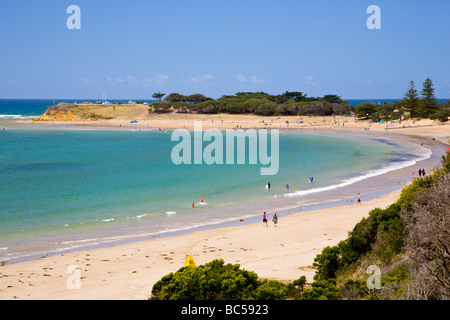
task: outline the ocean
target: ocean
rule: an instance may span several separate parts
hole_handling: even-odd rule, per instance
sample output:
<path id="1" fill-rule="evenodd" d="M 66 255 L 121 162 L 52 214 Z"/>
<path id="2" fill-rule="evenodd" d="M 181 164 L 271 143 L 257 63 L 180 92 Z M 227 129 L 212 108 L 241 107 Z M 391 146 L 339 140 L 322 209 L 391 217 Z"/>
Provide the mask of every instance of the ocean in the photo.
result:
<path id="1" fill-rule="evenodd" d="M 217 164 L 176 165 L 172 162 L 171 152 L 177 142 L 171 140 L 171 133 L 154 130 L 102 130 L 79 128 L 39 129 L 29 128 L 24 124 L 0 131 L 0 261 L 12 261 L 34 256 L 139 239 L 148 239 L 176 232 L 193 230 L 200 227 L 209 227 L 231 221 L 250 220 L 260 216 L 263 211 L 273 212 L 297 206 L 334 201 L 349 195 L 340 192 L 345 187 L 381 174 L 410 165 L 429 156 L 423 148 L 413 149 L 371 136 L 318 134 L 280 133 L 279 144 L 279 172 L 273 176 L 260 176 L 260 164 L 221 165 Z M 26 116 L 32 113 L 32 109 L 44 103 L 27 101 L 27 106 L 15 113 Z M 205 198 L 206 205 L 199 204 L 201 195 Z M 272 184 L 270 190 L 265 187 L 268 181 Z M 308 182 L 312 175 L 313 183 Z"/>

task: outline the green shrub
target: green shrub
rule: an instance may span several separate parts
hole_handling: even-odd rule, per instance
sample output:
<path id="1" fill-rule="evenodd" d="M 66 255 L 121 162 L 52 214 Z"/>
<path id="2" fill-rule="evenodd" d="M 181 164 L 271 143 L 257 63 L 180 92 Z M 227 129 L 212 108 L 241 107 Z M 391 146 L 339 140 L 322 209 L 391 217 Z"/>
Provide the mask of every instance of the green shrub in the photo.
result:
<path id="1" fill-rule="evenodd" d="M 280 114 L 279 110 L 277 109 L 275 109 L 274 114 L 274 116 L 279 116 Z"/>
<path id="2" fill-rule="evenodd" d="M 170 273 L 154 284 L 151 299 L 168 300 L 235 300 L 252 298 L 255 289 L 260 285 L 256 273 L 249 271 L 240 269 L 238 264 L 224 264 L 224 260 L 220 259 L 195 267 L 184 267 L 180 269 L 175 273 Z M 266 285 L 265 294 L 269 295 L 274 293 L 274 284 Z"/>
<path id="3" fill-rule="evenodd" d="M 447 122 L 449 117 L 450 117 L 450 109 L 448 108 L 443 108 L 430 115 L 430 119 L 433 120 L 438 120 L 441 122 Z"/>
<path id="4" fill-rule="evenodd" d="M 272 280 L 266 281 L 262 282 L 255 291 L 253 295 L 255 299 L 260 300 L 283 300 L 287 297 L 288 287 L 279 281 Z"/>
<path id="5" fill-rule="evenodd" d="M 254 113 L 258 115 L 271 116 L 273 115 L 276 109 L 276 103 L 268 102 L 260 105 L 255 109 Z"/>
<path id="6" fill-rule="evenodd" d="M 317 281 L 312 283 L 312 287 L 304 290 L 300 300 L 336 300 L 341 297 L 340 290 L 336 287 L 336 283 L 335 279 L 329 279 L 325 281 Z"/>
<path id="7" fill-rule="evenodd" d="M 317 255 L 314 260 L 313 266 L 319 267 L 318 268 L 314 276 L 314 280 L 325 280 L 336 277 L 336 273 L 339 268 L 339 249 L 337 246 L 331 247 L 328 246 L 322 250 L 322 253 Z"/>
<path id="8" fill-rule="evenodd" d="M 171 107 L 171 105 L 169 102 L 165 101 L 160 101 L 150 104 L 151 109 L 149 109 L 149 113 L 153 112 L 162 113 L 169 112 Z"/>

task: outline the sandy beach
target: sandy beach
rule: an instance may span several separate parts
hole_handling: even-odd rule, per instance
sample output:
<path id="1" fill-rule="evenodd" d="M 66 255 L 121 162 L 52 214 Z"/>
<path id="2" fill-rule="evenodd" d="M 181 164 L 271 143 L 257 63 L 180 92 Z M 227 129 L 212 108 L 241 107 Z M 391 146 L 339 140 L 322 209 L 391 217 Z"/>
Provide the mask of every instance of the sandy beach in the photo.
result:
<path id="1" fill-rule="evenodd" d="M 385 208 L 398 199 L 400 189 L 388 194 L 363 202 L 361 207 L 352 204 L 280 216 L 277 228 L 269 220 L 269 228 L 259 223 L 201 231 L 178 236 L 154 239 L 111 247 L 66 253 L 62 255 L 48 256 L 32 261 L 8 264 L 0 267 L 0 299 L 147 299 L 150 295 L 153 284 L 166 274 L 177 271 L 190 254 L 198 265 L 219 258 L 224 259 L 226 263 L 240 264 L 242 268 L 254 271 L 262 278 L 291 281 L 305 275 L 311 283 L 315 271 L 312 265 L 315 257 L 325 246 L 332 246 L 345 239 L 352 228 L 375 207 Z M 259 118 L 255 116 L 228 116 L 221 119 L 218 115 L 195 117 L 187 114 L 175 119 L 168 114 L 149 119 L 140 119 L 137 124 L 130 124 L 130 120 L 112 120 L 85 122 L 71 122 L 67 121 L 30 124 L 41 127 L 50 124 L 59 126 L 78 125 L 99 127 L 132 128 L 160 130 L 182 128 L 192 129 L 194 120 L 202 120 L 203 128 L 231 129 L 237 126 L 244 128 L 269 128 L 317 130 L 337 132 L 393 132 L 431 143 L 435 140 L 447 144 L 450 136 L 450 125 L 424 120 L 415 123 L 411 121 L 386 127 L 386 124 L 370 124 L 366 122 L 356 122 L 351 118 L 345 118 L 346 122 L 337 122 L 341 119 L 326 118 L 305 118 L 303 124 L 286 124 L 286 120 L 299 121 L 298 117 L 268 118 Z M 80 289 L 68 289 L 67 282 L 73 274 L 68 272 L 72 267 L 79 271 L 81 278 Z"/>
<path id="2" fill-rule="evenodd" d="M 268 228 L 261 223 L 249 225 L 202 231 L 180 236 L 152 240 L 119 246 L 71 253 L 57 256 L 45 257 L 32 261 L 3 266 L 0 270 L 0 299 L 145 299 L 149 297 L 154 283 L 167 273 L 177 271 L 183 264 L 190 253 L 197 264 L 203 264 L 217 258 L 224 259 L 226 263 L 240 264 L 242 268 L 254 271 L 262 278 L 291 281 L 303 275 L 311 282 L 315 271 L 312 266 L 314 258 L 326 246 L 333 245 L 346 238 L 349 230 L 374 207 L 386 207 L 398 197 L 399 190 L 388 195 L 365 202 L 361 206 L 351 205 L 301 213 L 285 217 L 280 217 L 277 228 L 270 220 Z M 67 282 L 72 273 L 67 273 L 69 266 L 79 267 L 81 278 L 80 289 L 68 289 Z"/>
<path id="3" fill-rule="evenodd" d="M 4 29 L 0 65 L 0 303 L 21 301 L 142 300 L 155 317 L 159 304 L 164 317 L 230 317 L 256 315 L 279 319 L 305 314 L 309 303 L 317 316 L 328 310 L 336 318 L 336 308 L 320 308 L 315 301 L 448 300 L 450 296 L 450 244 L 442 249 L 450 239 L 450 191 L 447 174 L 450 155 L 450 47 L 448 43 L 450 0 L 433 1 L 431 6 L 419 1 L 258 1 L 71 1 L 3 1 L 1 7 L 0 29 Z M 158 283 L 162 278 L 181 269 L 191 258 L 197 266 Z M 212 262 L 221 259 L 226 267 L 221 269 Z"/>
<path id="4" fill-rule="evenodd" d="M 245 129 L 278 129 L 282 131 L 307 130 L 318 130 L 344 132 L 361 132 L 369 134 L 373 132 L 393 132 L 406 135 L 430 138 L 435 138 L 444 144 L 448 144 L 450 135 L 450 124 L 427 119 L 395 121 L 394 123 L 374 123 L 370 121 L 356 120 L 352 117 L 344 116 L 328 116 L 324 117 L 302 116 L 262 116 L 246 114 L 203 114 L 175 113 L 149 114 L 146 106 L 135 107 L 136 111 L 128 111 L 116 119 L 102 120 L 86 120 L 46 118 L 42 121 L 24 120 L 15 122 L 30 124 L 30 128 L 37 127 L 51 128 L 72 127 L 95 129 L 95 128 L 133 130 L 168 130 L 183 129 L 194 130 L 194 122 L 201 122 L 203 130 L 214 129 L 223 130 L 240 128 Z M 1 124 L 7 128 L 9 124 Z"/>

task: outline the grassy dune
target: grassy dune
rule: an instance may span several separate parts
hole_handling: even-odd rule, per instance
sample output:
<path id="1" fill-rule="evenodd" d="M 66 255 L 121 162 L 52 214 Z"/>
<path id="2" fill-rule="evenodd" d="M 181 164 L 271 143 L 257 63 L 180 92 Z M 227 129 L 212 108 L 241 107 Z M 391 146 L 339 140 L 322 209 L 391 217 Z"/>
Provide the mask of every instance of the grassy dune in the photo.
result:
<path id="1" fill-rule="evenodd" d="M 47 121 L 55 120 L 59 121 L 64 120 L 89 120 L 112 119 L 146 119 L 150 118 L 149 109 L 149 105 L 132 104 L 110 105 L 103 105 L 83 103 L 79 104 L 60 103 L 47 109 L 45 113 L 33 121 Z"/>

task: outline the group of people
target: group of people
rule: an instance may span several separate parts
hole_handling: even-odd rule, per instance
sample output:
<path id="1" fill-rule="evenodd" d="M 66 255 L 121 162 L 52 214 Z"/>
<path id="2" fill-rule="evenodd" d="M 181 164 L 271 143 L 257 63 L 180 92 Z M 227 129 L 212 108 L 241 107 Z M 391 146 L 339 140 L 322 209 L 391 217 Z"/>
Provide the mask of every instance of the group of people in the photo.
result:
<path id="1" fill-rule="evenodd" d="M 265 224 L 267 228 L 268 227 L 268 223 L 267 214 L 265 211 L 263 214 L 263 227 L 264 225 Z M 272 220 L 276 228 L 278 221 L 278 218 L 276 212 L 273 216 Z M 426 175 L 425 170 L 426 169 L 419 169 L 419 177 L 423 177 Z M 359 192 L 357 195 L 357 205 L 362 205 L 361 200 L 361 196 Z M 271 186 L 270 181 L 267 183 L 267 187 L 269 190 Z M 313 177 L 310 177 L 309 179 L 309 183 L 312 183 L 313 181 Z M 201 202 L 204 203 L 204 198 L 205 197 L 201 196 Z M 287 183 L 286 188 L 286 190 L 289 191 L 289 186 Z M 192 207 L 194 207 L 194 203 L 193 202 Z M 413 179 L 414 177 L 414 171 L 413 173 Z"/>
<path id="2" fill-rule="evenodd" d="M 419 177 L 425 177 L 426 173 L 425 174 L 425 169 L 419 169 L 418 174 L 419 172 Z M 413 180 L 415 177 L 415 175 L 413 171 Z"/>
<path id="3" fill-rule="evenodd" d="M 263 214 L 263 227 L 264 225 L 265 223 L 266 227 L 268 227 L 268 223 L 267 214 L 265 211 Z M 277 214 L 275 213 L 272 219 L 273 222 L 275 227 L 277 226 L 278 220 Z"/>
<path id="4" fill-rule="evenodd" d="M 271 188 L 271 184 L 270 181 L 269 181 L 266 186 L 268 190 L 269 189 Z M 310 184 L 313 183 L 313 179 L 314 179 L 313 177 L 309 177 L 309 182 Z M 287 192 L 288 190 L 289 192 L 289 184 L 286 184 L 285 188 Z"/>
<path id="5" fill-rule="evenodd" d="M 200 201 L 201 204 L 206 204 L 204 200 L 205 200 L 203 196 L 201 196 Z M 194 208 L 196 206 L 194 201 L 192 204 L 192 208 Z"/>

